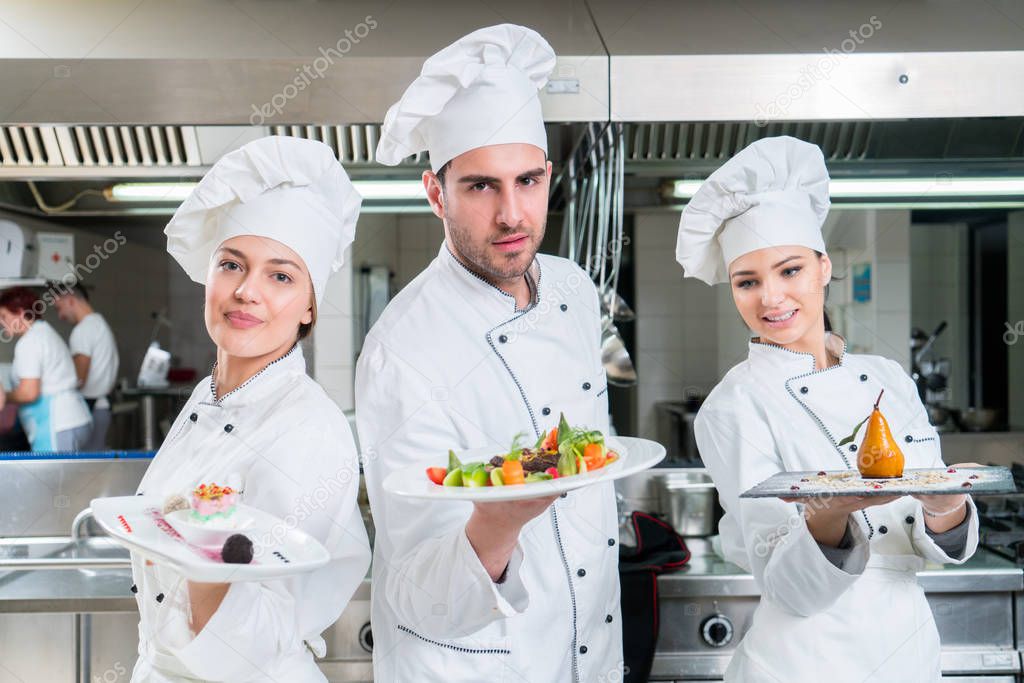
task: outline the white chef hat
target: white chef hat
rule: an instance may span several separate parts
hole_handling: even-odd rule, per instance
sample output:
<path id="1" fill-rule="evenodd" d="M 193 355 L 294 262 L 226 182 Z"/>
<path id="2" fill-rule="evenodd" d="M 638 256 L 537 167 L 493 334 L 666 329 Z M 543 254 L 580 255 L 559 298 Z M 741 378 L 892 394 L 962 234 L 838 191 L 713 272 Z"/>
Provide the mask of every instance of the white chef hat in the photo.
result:
<path id="1" fill-rule="evenodd" d="M 538 93 L 545 85 L 555 64 L 556 55 L 544 38 L 531 29 L 511 24 L 502 24 L 474 31 L 427 59 L 420 74 L 386 115 L 376 153 L 377 160 L 386 165 L 396 165 L 412 154 L 428 151 L 432 168 L 435 172 L 459 154 L 484 146 L 512 143 L 529 143 L 547 152 L 547 141 Z"/>
<path id="2" fill-rule="evenodd" d="M 821 230 L 829 209 L 829 178 L 822 152 L 818 146 L 787 136 L 760 139 L 743 149 L 708 177 L 690 200 L 682 214 L 678 234 L 676 256 L 686 276 L 698 278 L 709 284 L 728 282 L 728 267 L 736 258 L 765 247 L 802 245 L 824 254 L 825 246 Z"/>
<path id="3" fill-rule="evenodd" d="M 225 240 L 242 235 L 254 235 L 273 239 L 291 248 L 301 257 L 310 274 L 317 303 L 321 302 L 329 276 L 342 266 L 344 250 L 352 243 L 362 199 L 329 147 L 320 142 L 284 136 L 270 136 L 255 140 L 219 158 L 177 210 L 164 231 L 168 238 L 167 249 L 194 281 L 204 284 L 213 253 Z"/>

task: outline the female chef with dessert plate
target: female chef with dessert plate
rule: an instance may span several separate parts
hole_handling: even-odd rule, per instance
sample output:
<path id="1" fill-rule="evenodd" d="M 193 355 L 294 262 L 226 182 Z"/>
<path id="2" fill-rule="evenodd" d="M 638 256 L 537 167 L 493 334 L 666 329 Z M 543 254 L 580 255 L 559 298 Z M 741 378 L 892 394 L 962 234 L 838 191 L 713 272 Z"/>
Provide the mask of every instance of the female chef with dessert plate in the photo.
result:
<path id="1" fill-rule="evenodd" d="M 686 274 L 710 284 L 728 283 L 739 314 L 752 332 L 748 358 L 730 370 L 704 403 L 695 422 L 697 444 L 727 512 L 720 525 L 724 557 L 753 573 L 763 597 L 724 678 L 745 683 L 818 681 L 827 676 L 832 683 L 933 683 L 940 679 L 940 643 L 931 611 L 915 575 L 927 561 L 960 564 L 973 554 L 978 544 L 978 516 L 970 496 L 836 497 L 819 506 L 775 499 L 739 499 L 741 493 L 780 471 L 857 470 L 858 446 L 843 439 L 868 415 L 883 389 L 882 409 L 911 468 L 942 467 L 939 441 L 911 380 L 896 362 L 877 356 L 848 354 L 844 340 L 830 331 L 823 305 L 832 270 L 821 231 L 829 206 L 827 171 L 820 148 L 791 137 L 760 139 L 734 156 L 703 183 L 682 213 L 676 255 Z"/>
<path id="2" fill-rule="evenodd" d="M 344 251 L 352 241 L 361 200 L 332 151 L 320 142 L 271 136 L 250 143 L 218 160 L 167 225 L 168 250 L 194 281 L 205 284 L 205 322 L 218 353 L 211 375 L 196 387 L 141 482 L 138 493 L 164 500 L 194 494 L 194 513 L 208 517 L 229 513 L 234 502 L 293 523 L 328 549 L 330 562 L 318 569 L 269 582 L 201 583 L 190 581 L 166 563 L 150 562 L 133 553 L 133 572 L 140 615 L 139 655 L 131 681 L 326 681 L 313 659 L 326 651 L 321 633 L 337 620 L 368 568 L 370 556 L 366 534 L 356 502 L 359 473 L 356 447 L 346 419 L 325 391 L 308 376 L 299 341 L 310 332 L 330 274 L 340 266 Z"/>

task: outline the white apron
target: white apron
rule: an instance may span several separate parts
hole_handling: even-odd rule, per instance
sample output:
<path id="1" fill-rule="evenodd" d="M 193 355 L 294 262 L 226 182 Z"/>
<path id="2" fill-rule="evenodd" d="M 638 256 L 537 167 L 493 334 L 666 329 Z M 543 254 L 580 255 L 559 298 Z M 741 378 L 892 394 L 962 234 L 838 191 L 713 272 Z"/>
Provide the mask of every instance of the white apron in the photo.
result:
<path id="1" fill-rule="evenodd" d="M 562 410 L 570 422 L 607 431 L 607 384 L 600 358 L 599 306 L 595 289 L 585 274 L 570 261 L 540 254 L 536 261 L 538 302 L 526 312 L 516 311 L 514 299 L 466 270 L 443 245 L 437 259 L 393 300 L 369 334 L 356 370 L 357 421 L 365 474 L 376 530 L 372 583 L 375 680 L 396 683 L 436 681 L 451 683 L 526 681 L 533 683 L 620 681 L 622 664 L 619 598 L 616 501 L 611 483 L 568 494 L 523 529 L 503 584 L 492 582 L 466 538 L 464 527 L 473 509 L 470 503 L 432 503 L 391 497 L 382 492 L 382 482 L 392 470 L 414 464 L 424 467 L 447 464 L 447 450 L 489 446 L 502 453 L 519 431 L 532 443 L 540 433 L 555 426 Z"/>
<path id="2" fill-rule="evenodd" d="M 938 435 L 929 423 L 913 382 L 896 362 L 875 356 L 845 354 L 840 337 L 831 334 L 827 341 L 841 357 L 840 365 L 816 372 L 813 356 L 751 341 L 748 360 L 733 368 L 706 400 L 694 423 L 698 447 L 719 491 L 726 514 L 720 527 L 726 558 L 753 573 L 763 594 L 751 625 L 727 671 L 726 680 L 747 683 L 828 681 L 832 683 L 934 683 L 940 679 L 939 638 L 929 606 L 914 574 L 928 561 L 960 564 L 973 554 L 978 544 L 977 513 L 971 500 L 969 540 L 963 558 L 949 558 L 926 534 L 921 504 L 908 497 L 852 515 L 855 546 L 842 571 L 828 561 L 810 534 L 798 506 L 777 500 L 738 500 L 741 493 L 778 471 L 855 469 L 862 430 L 852 444 L 837 446 L 870 411 L 881 389 L 886 390 L 880 407 L 911 468 L 942 465 Z"/>
<path id="3" fill-rule="evenodd" d="M 140 613 L 139 656 L 131 681 L 159 683 L 194 681 L 283 681 L 307 683 L 325 681 L 312 656 L 323 656 L 326 645 L 320 634 L 338 619 L 367 570 L 370 556 L 365 529 L 356 503 L 359 475 L 356 451 L 347 421 L 322 388 L 306 375 L 302 351 L 299 346 L 234 391 L 215 402 L 208 377 L 197 386 L 140 484 L 139 493 L 162 496 L 186 492 L 201 482 L 235 486 L 241 491 L 240 501 L 271 513 L 317 538 L 331 552 L 332 562 L 313 572 L 284 580 L 232 584 L 222 603 L 203 630 L 194 638 L 189 629 L 187 582 L 168 567 L 149 565 L 133 553 L 132 562 Z"/>

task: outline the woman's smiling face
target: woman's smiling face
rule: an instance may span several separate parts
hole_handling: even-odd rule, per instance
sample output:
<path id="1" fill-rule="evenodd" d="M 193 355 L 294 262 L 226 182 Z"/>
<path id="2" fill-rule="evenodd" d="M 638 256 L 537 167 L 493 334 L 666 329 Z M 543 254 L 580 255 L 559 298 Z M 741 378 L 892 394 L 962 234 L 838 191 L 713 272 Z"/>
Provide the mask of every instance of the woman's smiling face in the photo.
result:
<path id="1" fill-rule="evenodd" d="M 232 356 L 253 358 L 271 354 L 283 354 L 297 341 L 299 324 L 310 324 L 313 319 L 313 291 L 310 276 L 302 259 L 290 248 L 270 238 L 245 235 L 226 240 L 215 252 L 207 275 L 205 301 L 205 320 L 208 332 L 217 347 Z"/>
<path id="2" fill-rule="evenodd" d="M 824 328 L 825 289 L 831 278 L 832 265 L 827 255 L 820 255 L 810 248 L 798 246 L 767 247 L 748 253 L 734 260 L 729 267 L 730 285 L 736 307 L 746 324 L 754 334 L 763 340 L 787 347 L 802 347 L 801 340 L 821 334 Z"/>

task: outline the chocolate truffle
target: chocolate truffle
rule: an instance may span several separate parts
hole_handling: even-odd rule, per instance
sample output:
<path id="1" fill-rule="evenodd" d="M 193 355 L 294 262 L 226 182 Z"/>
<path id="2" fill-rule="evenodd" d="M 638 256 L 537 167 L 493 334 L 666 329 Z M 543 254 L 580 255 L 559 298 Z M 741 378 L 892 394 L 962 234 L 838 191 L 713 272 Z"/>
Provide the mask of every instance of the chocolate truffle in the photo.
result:
<path id="1" fill-rule="evenodd" d="M 253 543 L 248 537 L 242 534 L 232 534 L 225 542 L 221 552 L 222 559 L 227 563 L 244 564 L 250 564 L 253 558 Z"/>

